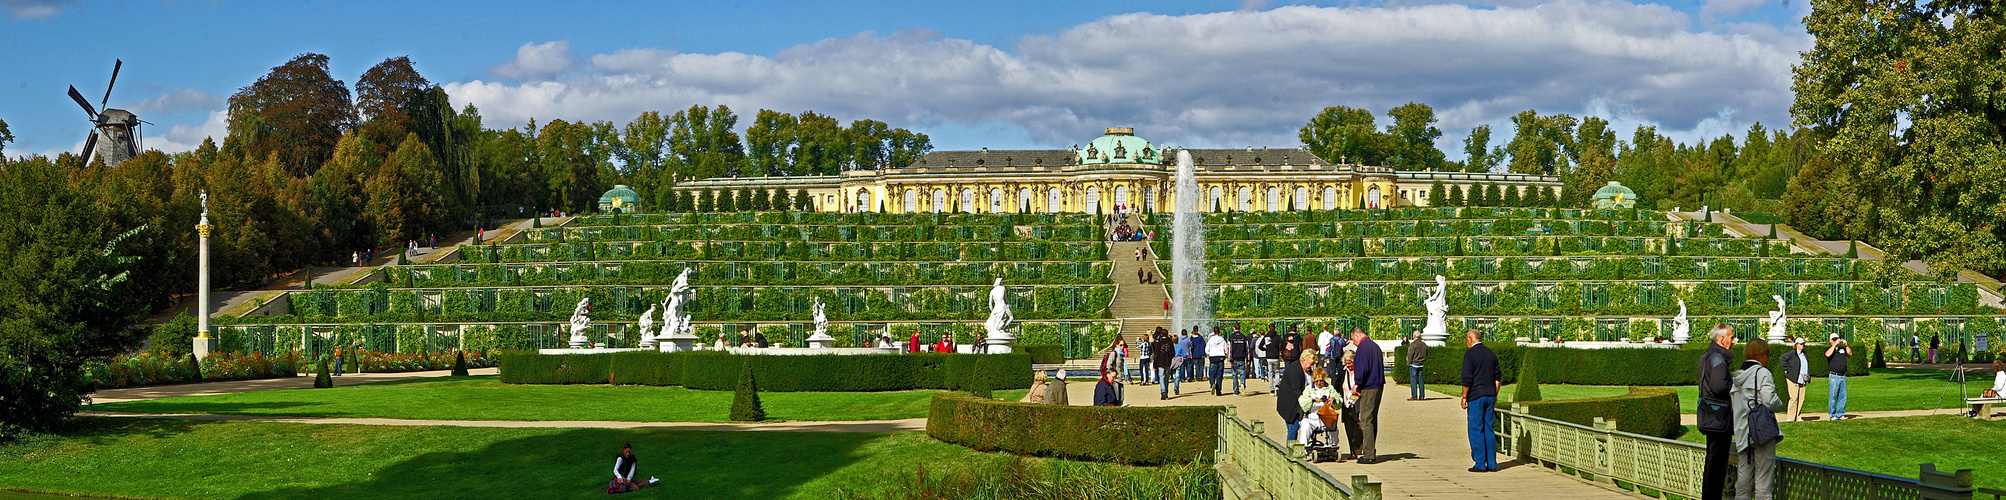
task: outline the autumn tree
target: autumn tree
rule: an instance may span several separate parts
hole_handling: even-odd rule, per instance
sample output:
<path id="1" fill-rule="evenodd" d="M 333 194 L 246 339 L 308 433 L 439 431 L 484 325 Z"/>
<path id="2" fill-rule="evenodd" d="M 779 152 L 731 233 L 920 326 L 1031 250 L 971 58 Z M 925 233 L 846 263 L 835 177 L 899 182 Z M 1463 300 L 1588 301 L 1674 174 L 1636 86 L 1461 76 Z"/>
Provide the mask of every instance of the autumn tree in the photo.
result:
<path id="1" fill-rule="evenodd" d="M 275 155 L 285 172 L 296 177 L 303 177 L 310 174 L 332 156 L 342 134 L 356 125 L 356 118 L 347 87 L 328 73 L 328 56 L 310 53 L 298 56 L 233 94 L 228 101 L 229 112 L 228 137 L 225 148 L 241 152 L 239 157 L 259 159 Z"/>

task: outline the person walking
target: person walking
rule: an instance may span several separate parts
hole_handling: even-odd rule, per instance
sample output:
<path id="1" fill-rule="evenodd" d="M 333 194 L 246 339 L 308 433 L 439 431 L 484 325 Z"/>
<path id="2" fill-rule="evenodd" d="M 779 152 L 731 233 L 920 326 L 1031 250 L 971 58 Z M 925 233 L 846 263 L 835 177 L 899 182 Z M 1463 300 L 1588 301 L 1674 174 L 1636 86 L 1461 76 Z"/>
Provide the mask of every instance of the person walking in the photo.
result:
<path id="1" fill-rule="evenodd" d="M 1189 373 L 1191 369 L 1190 357 L 1191 358 L 1189 330 L 1181 330 L 1178 336 L 1172 340 L 1174 355 L 1172 367 L 1176 394 L 1181 395 L 1181 382 L 1190 378 Z"/>
<path id="2" fill-rule="evenodd" d="M 1208 358 L 1209 374 L 1209 382 L 1214 396 L 1223 396 L 1222 385 L 1224 378 L 1225 361 L 1230 354 L 1230 344 L 1221 334 L 1219 329 L 1215 327 L 1210 335 L 1205 341 L 1205 354 Z"/>
<path id="3" fill-rule="evenodd" d="M 1731 447 L 1734 430 L 1731 397 L 1732 387 L 1729 366 L 1733 356 L 1729 350 L 1733 343 L 1733 330 L 1725 324 L 1717 324 L 1711 331 L 1711 344 L 1696 364 L 1699 402 L 1696 410 L 1700 430 L 1705 436 L 1706 443 L 1702 476 L 1701 500 L 1717 500 L 1721 498 L 1725 484 L 1727 457 Z"/>
<path id="4" fill-rule="evenodd" d="M 332 368 L 332 376 L 342 376 L 344 373 L 344 365 L 343 365 L 345 350 L 341 347 L 336 347 L 334 353 L 334 362 Z"/>
<path id="5" fill-rule="evenodd" d="M 1276 330 L 1271 329 L 1262 346 L 1262 350 L 1264 369 L 1264 376 L 1272 393 L 1277 382 L 1281 367 L 1277 364 L 1280 360 L 1280 353 L 1285 343 L 1282 336 L 1278 334 Z"/>
<path id="6" fill-rule="evenodd" d="M 1911 354 L 1909 358 L 1911 363 L 1920 363 L 1923 359 L 1921 355 L 1919 335 L 1912 333 L 1910 342 Z"/>
<path id="7" fill-rule="evenodd" d="M 1298 439 L 1300 423 L 1303 413 L 1298 400 L 1302 394 L 1310 377 L 1308 372 L 1315 364 L 1314 355 L 1302 355 L 1299 349 L 1291 349 L 1285 347 L 1282 352 L 1283 373 L 1275 393 L 1277 411 L 1287 430 L 1287 440 L 1294 441 Z"/>
<path id="8" fill-rule="evenodd" d="M 1937 363 L 1940 344 L 1940 334 L 1933 334 L 1933 335 L 1929 342 L 1928 357 L 1929 363 L 1933 364 Z"/>
<path id="9" fill-rule="evenodd" d="M 1734 497 L 1739 500 L 1770 500 L 1775 473 L 1776 444 L 1782 438 L 1771 411 L 1782 403 L 1777 396 L 1771 373 L 1764 366 L 1769 360 L 1769 347 L 1762 338 L 1749 340 L 1744 349 L 1744 361 L 1733 381 L 1732 403 L 1734 410 L 1734 451 L 1740 455 Z M 1765 433 L 1773 433 L 1772 439 Z"/>
<path id="10" fill-rule="evenodd" d="M 1154 357 L 1153 362 L 1158 374 L 1158 383 L 1160 387 L 1160 400 L 1168 400 L 1169 392 L 1176 377 L 1172 371 L 1181 364 L 1179 358 L 1176 354 L 1176 342 L 1168 336 L 1165 330 L 1159 328 L 1151 348 Z"/>
<path id="11" fill-rule="evenodd" d="M 1831 421 L 1844 419 L 1847 400 L 1847 364 L 1850 354 L 1850 348 L 1847 342 L 1836 334 L 1831 334 L 1828 339 L 1830 343 L 1825 352 L 1828 362 L 1828 415 Z M 1932 337 L 1932 359 L 1934 357 L 1936 337 Z"/>
<path id="12" fill-rule="evenodd" d="M 1811 367 L 1804 352 L 1805 344 L 1803 337 L 1799 337 L 1793 340 L 1793 350 L 1785 354 L 1781 364 L 1782 372 L 1786 382 L 1789 402 L 1788 421 L 1793 422 L 1801 421 L 1801 411 L 1805 394 L 1805 390 L 1811 371 Z"/>
<path id="13" fill-rule="evenodd" d="M 1236 326 L 1235 330 L 1228 340 L 1229 346 L 1229 355 L 1233 380 L 1233 395 L 1240 395 L 1243 386 L 1249 385 L 1246 379 L 1248 375 L 1248 363 L 1251 358 L 1250 353 L 1251 346 L 1249 338 Z"/>
<path id="14" fill-rule="evenodd" d="M 1501 387 L 1501 375 L 1495 353 L 1480 343 L 1480 332 L 1473 328 L 1466 333 L 1466 350 L 1463 357 L 1460 383 L 1462 390 L 1460 406 L 1466 411 L 1467 433 L 1474 465 L 1470 468 L 1469 472 L 1491 472 L 1497 470 L 1496 455 L 1496 439 L 1493 429 L 1495 422 L 1495 401 Z"/>
<path id="15" fill-rule="evenodd" d="M 1136 341 L 1134 348 L 1138 355 L 1138 369 L 1141 384 L 1148 385 L 1154 380 L 1155 368 L 1153 362 L 1153 350 L 1150 344 L 1150 340 L 1153 335 L 1146 335 Z"/>
<path id="16" fill-rule="evenodd" d="M 1118 335 L 1108 347 L 1109 353 L 1103 358 L 1102 371 L 1112 371 L 1118 381 L 1124 381 L 1127 373 L 1126 366 L 1127 348 Z"/>
<path id="17" fill-rule="evenodd" d="M 1355 329 L 1351 344 L 1357 347 L 1352 375 L 1358 396 L 1356 405 L 1363 446 L 1358 459 L 1359 464 L 1371 464 L 1376 462 L 1376 440 L 1378 411 L 1385 383 L 1384 374 L 1384 353 L 1378 343 L 1366 337 L 1363 331 Z"/>
<path id="18" fill-rule="evenodd" d="M 1421 340 L 1420 334 L 1417 330 L 1411 336 L 1407 348 L 1407 362 L 1409 370 L 1410 388 L 1410 397 L 1407 401 L 1419 401 L 1426 400 L 1424 372 L 1424 367 L 1429 346 Z"/>
<path id="19" fill-rule="evenodd" d="M 1166 299 L 1163 303 L 1163 307 L 1166 319 L 1171 318 L 1171 303 L 1169 299 Z"/>

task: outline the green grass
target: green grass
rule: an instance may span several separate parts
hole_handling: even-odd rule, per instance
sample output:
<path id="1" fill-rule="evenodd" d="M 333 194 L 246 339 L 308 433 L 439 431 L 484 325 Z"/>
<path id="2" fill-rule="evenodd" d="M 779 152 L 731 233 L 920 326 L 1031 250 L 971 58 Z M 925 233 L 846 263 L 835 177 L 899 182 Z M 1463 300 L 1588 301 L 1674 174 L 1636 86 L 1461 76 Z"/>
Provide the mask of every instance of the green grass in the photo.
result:
<path id="1" fill-rule="evenodd" d="M 62 493 L 151 498 L 321 499 L 366 498 L 604 498 L 613 456 L 621 443 L 632 443 L 640 460 L 637 475 L 663 477 L 665 487 L 645 489 L 622 498 L 863 498 L 908 497 L 921 467 L 938 479 L 940 471 L 963 471 L 963 476 L 996 476 L 1032 466 L 1077 471 L 1103 482 L 1151 485 L 1199 482 L 1164 475 L 1192 475 L 1203 466 L 1157 469 L 1018 458 L 945 444 L 918 433 L 826 433 L 332 425 L 99 418 L 79 418 L 63 435 L 40 435 L 0 447 L 0 488 Z M 1220 495 L 1214 482 L 1209 497 Z"/>
<path id="2" fill-rule="evenodd" d="M 1842 421 L 1784 422 L 1780 425 L 1785 438 L 1778 445 L 1778 456 L 1787 458 L 1912 479 L 1918 477 L 1921 463 L 1934 463 L 1939 470 L 1973 469 L 1977 487 L 2006 489 L 2006 457 L 1999 453 L 1995 444 L 2006 440 L 2006 421 L 1988 421 L 1948 415 L 1926 416 L 1851 419 Z M 1704 444 L 1704 436 L 1690 429 L 1679 440 Z"/>
<path id="3" fill-rule="evenodd" d="M 1947 392 L 1945 383 L 1951 375 L 1950 371 L 1921 369 L 1875 369 L 1871 376 L 1849 377 L 1847 411 L 1851 412 L 1864 411 L 1918 410 L 1936 409 L 1940 392 L 1945 408 L 1957 408 L 1963 404 L 1956 385 L 1950 385 Z M 1602 397 L 1624 394 L 1628 390 L 1621 386 L 1589 386 L 1540 384 L 1543 399 L 1551 400 Z M 1806 389 L 1806 400 L 1802 408 L 1804 415 L 1821 416 L 1825 414 L 1829 386 L 1826 378 L 1812 378 Z M 1694 385 L 1673 387 L 1678 392 L 1681 413 L 1692 413 L 1698 390 Z M 1974 373 L 1969 375 L 1968 396 L 1976 397 L 1979 391 L 1989 386 L 1989 377 Z M 1441 387 L 1431 384 L 1429 390 L 1456 397 L 1460 388 L 1456 386 Z M 1515 385 L 1506 385 L 1502 393 L 1506 399 L 1515 392 Z M 1787 398 L 1787 389 L 1779 380 L 1779 396 Z"/>
<path id="4" fill-rule="evenodd" d="M 90 410 L 151 413 L 198 413 L 279 416 L 469 420 L 588 420 L 666 422 L 726 422 L 733 394 L 729 391 L 704 391 L 673 387 L 590 385 L 513 385 L 500 383 L 495 376 L 433 378 L 365 384 L 327 389 L 292 389 L 172 398 L 92 405 Z M 879 420 L 926 417 L 931 396 L 939 391 L 900 391 L 896 392 L 766 392 L 759 394 L 770 420 L 820 421 Z M 1022 397 L 1026 390 L 995 390 L 996 397 L 1013 400 Z"/>

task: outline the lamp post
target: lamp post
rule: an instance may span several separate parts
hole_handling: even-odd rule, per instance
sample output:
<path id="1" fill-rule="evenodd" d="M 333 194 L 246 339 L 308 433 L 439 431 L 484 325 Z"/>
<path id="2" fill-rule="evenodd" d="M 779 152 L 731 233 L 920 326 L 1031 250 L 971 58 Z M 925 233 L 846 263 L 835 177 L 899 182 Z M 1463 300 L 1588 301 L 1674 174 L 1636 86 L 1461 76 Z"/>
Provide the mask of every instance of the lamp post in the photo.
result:
<path id="1" fill-rule="evenodd" d="M 198 267 L 198 293 L 195 311 L 198 323 L 198 334 L 193 340 L 193 352 L 198 360 L 204 358 L 217 349 L 219 341 L 210 335 L 209 298 L 210 291 L 209 274 L 209 240 L 213 227 L 209 222 L 207 216 L 206 191 L 200 194 L 203 211 L 196 227 L 199 234 Z"/>

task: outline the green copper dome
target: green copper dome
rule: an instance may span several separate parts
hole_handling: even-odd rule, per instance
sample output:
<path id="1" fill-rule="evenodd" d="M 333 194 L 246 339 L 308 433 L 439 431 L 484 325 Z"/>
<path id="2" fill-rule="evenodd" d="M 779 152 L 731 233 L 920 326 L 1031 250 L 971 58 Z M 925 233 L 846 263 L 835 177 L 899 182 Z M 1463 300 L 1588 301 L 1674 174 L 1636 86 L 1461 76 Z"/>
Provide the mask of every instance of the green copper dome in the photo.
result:
<path id="1" fill-rule="evenodd" d="M 1148 141 L 1133 135 L 1133 129 L 1126 127 L 1111 127 L 1105 129 L 1105 135 L 1091 141 L 1086 147 L 1075 150 L 1076 160 L 1080 165 L 1107 164 L 1136 164 L 1161 165 L 1162 152 L 1156 148 Z"/>
<path id="2" fill-rule="evenodd" d="M 1597 190 L 1594 195 L 1594 207 L 1599 209 L 1622 208 L 1634 208 L 1637 201 L 1637 196 L 1635 192 L 1616 181 L 1609 181 L 1605 186 Z"/>
<path id="3" fill-rule="evenodd" d="M 636 212 L 640 206 L 641 198 L 639 194 L 627 185 L 616 185 L 611 189 L 605 192 L 599 199 L 598 206 L 601 211 L 609 211 L 618 210 L 622 212 Z"/>

